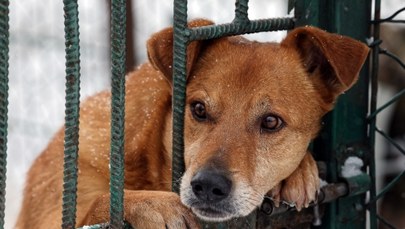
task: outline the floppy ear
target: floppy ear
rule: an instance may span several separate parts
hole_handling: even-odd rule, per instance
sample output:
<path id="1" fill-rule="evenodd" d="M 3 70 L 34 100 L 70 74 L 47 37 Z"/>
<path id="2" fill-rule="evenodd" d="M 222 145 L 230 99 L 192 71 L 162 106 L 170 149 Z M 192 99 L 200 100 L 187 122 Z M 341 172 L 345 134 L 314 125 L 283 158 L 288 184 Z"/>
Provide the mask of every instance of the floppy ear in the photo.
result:
<path id="1" fill-rule="evenodd" d="M 282 42 L 282 46 L 287 46 L 295 49 L 299 54 L 302 64 L 314 83 L 316 88 L 320 93 L 324 103 L 325 109 L 330 110 L 337 96 L 350 88 L 357 80 L 359 72 L 367 57 L 369 48 L 364 44 L 351 38 L 336 34 L 329 33 L 317 28 L 311 27 L 303 27 L 292 30 Z"/>
<path id="2" fill-rule="evenodd" d="M 152 36 L 147 42 L 147 48 L 148 58 L 151 63 L 157 70 L 161 71 L 172 85 L 172 76 L 173 54 L 173 28 L 171 27 L 163 30 L 152 35 Z M 192 66 L 195 62 L 199 54 L 203 41 L 193 41 L 188 45 L 187 50 L 187 77 L 189 74 Z M 197 27 L 211 25 L 214 23 L 208 20 L 200 19 L 196 19 L 187 24 L 189 28 L 193 27 Z"/>

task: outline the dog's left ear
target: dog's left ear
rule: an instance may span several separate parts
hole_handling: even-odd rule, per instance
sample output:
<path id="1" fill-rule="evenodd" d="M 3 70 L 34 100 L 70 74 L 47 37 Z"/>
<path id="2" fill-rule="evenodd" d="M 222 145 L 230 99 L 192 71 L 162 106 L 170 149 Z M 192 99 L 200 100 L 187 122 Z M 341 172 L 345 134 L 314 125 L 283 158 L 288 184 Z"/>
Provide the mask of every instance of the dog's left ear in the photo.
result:
<path id="1" fill-rule="evenodd" d="M 351 38 L 336 34 L 329 33 L 317 28 L 311 27 L 302 27 L 292 30 L 283 41 L 281 46 L 286 46 L 294 49 L 298 52 L 305 69 L 313 81 L 316 88 L 320 93 L 324 103 L 323 106 L 326 110 L 332 109 L 333 104 L 338 95 L 349 89 L 357 80 L 359 72 L 367 57 L 369 48 L 364 44 Z"/>
<path id="2" fill-rule="evenodd" d="M 147 42 L 147 48 L 148 58 L 152 65 L 158 70 L 162 72 L 172 85 L 172 78 L 173 50 L 173 28 L 170 27 L 154 34 L 152 36 Z M 200 51 L 203 41 L 193 41 L 188 45 L 187 50 L 187 77 L 191 70 L 192 66 L 196 61 Z M 196 27 L 205 26 L 215 24 L 208 20 L 200 19 L 196 19 L 187 24 L 189 28 Z"/>

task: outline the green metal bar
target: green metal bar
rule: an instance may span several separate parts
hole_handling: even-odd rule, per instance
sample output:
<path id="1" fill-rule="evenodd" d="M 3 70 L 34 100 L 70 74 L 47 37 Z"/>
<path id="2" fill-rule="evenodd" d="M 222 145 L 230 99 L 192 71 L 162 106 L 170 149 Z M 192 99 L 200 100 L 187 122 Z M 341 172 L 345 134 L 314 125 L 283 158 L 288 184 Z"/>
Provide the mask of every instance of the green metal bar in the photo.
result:
<path id="1" fill-rule="evenodd" d="M 184 129 L 184 115 L 185 109 L 186 87 L 186 62 L 187 56 L 186 51 L 189 40 L 187 32 L 187 0 L 174 0 L 174 36 L 173 59 L 173 147 L 172 170 L 172 190 L 177 193 L 179 193 L 181 177 L 182 177 L 185 167 L 184 162 L 184 139 L 183 135 Z"/>
<path id="2" fill-rule="evenodd" d="M 77 177 L 77 163 L 78 155 L 79 133 L 80 86 L 80 57 L 78 11 L 78 5 L 77 0 L 64 0 L 65 31 L 66 73 L 66 92 L 65 117 L 64 162 L 63 207 L 62 228 L 67 229 L 75 228 L 76 221 Z"/>
<path id="3" fill-rule="evenodd" d="M 239 23 L 239 22 L 242 23 L 249 22 L 248 13 L 248 0 L 236 0 L 235 5 L 235 15 L 234 22 Z"/>
<path id="4" fill-rule="evenodd" d="M 5 194 L 6 190 L 6 174 L 7 142 L 8 116 L 8 71 L 9 63 L 8 65 L 9 55 L 9 0 L 0 0 L 0 229 L 4 229 Z"/>
<path id="5" fill-rule="evenodd" d="M 330 112 L 324 119 L 325 125 L 319 136 L 314 142 L 315 159 L 327 162 L 328 169 L 327 180 L 334 183 L 339 181 L 340 170 L 346 158 L 355 155 L 364 158 L 364 162 L 367 157 L 360 152 L 361 146 L 365 145 L 368 139 L 368 124 L 365 119 L 367 115 L 368 107 L 368 91 L 369 85 L 367 68 L 366 67 L 361 71 L 359 79 L 356 85 L 338 99 L 334 111 Z M 328 31 L 345 35 L 364 41 L 369 35 L 368 29 L 371 10 L 371 2 L 367 0 L 349 1 L 351 0 L 331 0 L 327 1 L 317 0 L 295 0 L 295 14 L 297 26 L 313 25 L 319 27 Z M 365 194 L 352 196 L 346 196 L 326 205 L 326 210 L 320 228 L 365 228 L 365 209 L 354 207 L 364 205 Z M 372 187 L 374 184 L 374 177 L 370 181 Z M 355 151 L 349 149 L 354 147 Z"/>
<path id="6" fill-rule="evenodd" d="M 331 156 L 330 160 L 335 161 L 337 167 L 329 167 L 334 172 L 341 175 L 341 169 L 346 157 L 355 155 L 360 157 L 367 164 L 368 155 L 361 153 L 360 150 L 353 152 L 349 150 L 352 146 L 360 146 L 365 144 L 368 140 L 368 123 L 366 119 L 369 109 L 368 105 L 369 99 L 369 80 L 368 61 L 360 73 L 357 82 L 351 89 L 340 96 L 332 115 L 334 119 L 330 130 L 335 137 L 334 141 L 331 145 Z M 359 0 L 355 1 L 347 0 L 334 0 L 327 3 L 329 18 L 326 18 L 324 24 L 329 24 L 327 27 L 328 31 L 337 33 L 349 36 L 361 41 L 365 42 L 366 38 L 370 36 L 369 25 L 371 10 L 371 2 L 368 0 Z M 335 209 L 337 214 L 330 216 L 329 226 L 334 228 L 357 229 L 366 227 L 366 211 L 364 207 L 366 197 L 364 193 L 360 195 L 352 196 L 339 199 L 335 202 Z M 369 187 L 374 185 L 375 178 L 371 176 Z M 365 152 L 369 152 L 368 146 Z"/>
<path id="7" fill-rule="evenodd" d="M 111 196 L 110 215 L 110 228 L 115 229 L 123 228 L 124 224 L 123 202 L 124 192 L 124 145 L 125 113 L 125 79 L 126 47 L 126 0 L 112 0 L 111 7 L 111 50 L 112 72 L 112 90 L 111 113 L 111 144 L 110 167 L 110 192 Z"/>
<path id="8" fill-rule="evenodd" d="M 370 195 L 370 199 L 374 199 L 377 195 L 375 178 L 376 180 L 375 147 L 375 140 L 376 120 L 375 116 L 369 120 L 369 145 L 370 149 L 369 172 L 371 179 Z M 376 112 L 377 108 L 378 78 L 378 73 L 379 59 L 380 47 L 377 45 L 373 47 L 371 55 L 372 59 L 371 79 L 370 80 L 371 85 L 370 104 L 370 113 L 372 114 Z M 377 229 L 378 224 L 377 219 L 377 203 L 374 201 L 368 204 L 369 215 L 370 229 Z M 380 0 L 375 0 L 374 5 L 374 20 L 380 20 L 380 8 L 381 4 Z M 380 40 L 380 24 L 373 24 L 373 36 L 374 40 Z"/>
<path id="9" fill-rule="evenodd" d="M 191 29 L 190 40 L 203 40 L 219 38 L 220 37 L 236 35 L 250 33 L 254 33 L 266 31 L 272 31 L 285 30 L 294 28 L 294 18 L 274 18 L 272 19 L 265 19 L 241 22 L 241 21 L 226 24 L 218 25 L 213 25 L 193 28 Z"/>

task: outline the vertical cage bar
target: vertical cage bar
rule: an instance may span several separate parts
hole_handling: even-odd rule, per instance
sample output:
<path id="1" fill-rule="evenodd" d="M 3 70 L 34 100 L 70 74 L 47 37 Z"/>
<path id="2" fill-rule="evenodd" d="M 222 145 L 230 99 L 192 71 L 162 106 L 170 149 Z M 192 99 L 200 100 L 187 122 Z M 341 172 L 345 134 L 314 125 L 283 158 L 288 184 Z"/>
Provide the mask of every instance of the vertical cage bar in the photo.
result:
<path id="1" fill-rule="evenodd" d="M 6 181 L 6 168 L 7 148 L 8 108 L 8 73 L 9 45 L 9 0 L 1 0 L 0 3 L 0 229 L 4 228 L 5 195 Z"/>
<path id="2" fill-rule="evenodd" d="M 369 142 L 370 152 L 369 173 L 371 177 L 370 196 L 370 200 L 374 200 L 377 194 L 376 187 L 376 176 L 375 153 L 375 142 L 376 120 L 376 115 L 369 120 Z M 376 111 L 377 107 L 378 78 L 379 52 L 379 45 L 375 45 L 372 50 L 372 62 L 371 77 L 370 81 L 371 85 L 370 104 L 370 114 L 372 114 Z M 372 201 L 368 203 L 370 229 L 377 229 L 377 201 Z M 380 20 L 380 0 L 374 0 L 374 21 Z M 373 35 L 374 41 L 379 40 L 380 36 L 380 24 L 376 22 L 373 26 Z"/>
<path id="3" fill-rule="evenodd" d="M 235 5 L 235 17 L 234 21 L 237 22 L 245 22 L 249 21 L 248 16 L 248 0 L 236 0 Z"/>
<path id="4" fill-rule="evenodd" d="M 185 169 L 184 160 L 184 139 L 183 135 L 184 131 L 184 116 L 186 92 L 186 63 L 187 55 L 186 53 L 188 40 L 187 31 L 187 0 L 174 0 L 174 37 L 173 60 L 173 145 L 172 168 L 172 191 L 179 193 L 180 187 L 180 180 Z"/>
<path id="5" fill-rule="evenodd" d="M 62 228 L 75 228 L 76 220 L 77 188 L 77 163 L 78 155 L 79 133 L 79 117 L 80 95 L 80 57 L 79 34 L 78 4 L 76 0 L 64 0 L 65 32 L 66 72 L 65 124 L 64 162 L 63 207 Z"/>
<path id="6" fill-rule="evenodd" d="M 111 113 L 111 144 L 110 167 L 110 191 L 111 195 L 110 216 L 110 228 L 114 229 L 123 228 L 124 224 L 123 215 L 124 179 L 124 144 L 125 110 L 125 90 L 126 36 L 126 0 L 112 0 L 111 9 L 111 50 L 112 72 L 112 90 Z"/>

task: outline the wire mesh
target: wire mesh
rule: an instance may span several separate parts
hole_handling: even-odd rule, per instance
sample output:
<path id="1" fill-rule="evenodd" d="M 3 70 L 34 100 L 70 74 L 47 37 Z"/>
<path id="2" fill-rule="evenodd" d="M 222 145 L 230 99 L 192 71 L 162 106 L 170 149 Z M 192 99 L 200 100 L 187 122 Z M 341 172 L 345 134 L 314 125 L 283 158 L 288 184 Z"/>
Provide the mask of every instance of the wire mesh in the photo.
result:
<path id="1" fill-rule="evenodd" d="M 371 89 L 372 87 L 370 102 L 370 114 L 368 117 L 370 125 L 370 140 L 371 148 L 374 152 L 375 138 L 376 133 L 383 137 L 386 141 L 398 150 L 405 157 L 405 149 L 402 147 L 384 131 L 377 127 L 376 122 L 378 115 L 396 102 L 402 97 L 405 96 L 405 89 L 401 90 L 390 99 L 379 107 L 377 107 L 378 72 L 379 60 L 379 55 L 383 55 L 387 56 L 404 70 L 405 70 L 405 65 L 404 60 L 401 59 L 387 50 L 381 48 L 380 46 L 382 42 L 380 39 L 380 25 L 383 23 L 405 23 L 405 20 L 397 20 L 395 19 L 400 13 L 405 12 L 405 8 L 401 8 L 388 17 L 383 19 L 380 18 L 380 0 L 375 0 L 375 6 L 374 19 L 372 22 L 374 31 L 373 34 L 374 41 L 370 45 L 373 49 L 372 61 Z M 370 228 L 377 228 L 377 222 L 389 228 L 397 228 L 387 220 L 383 218 L 377 208 L 377 201 L 381 199 L 396 185 L 405 174 L 405 169 L 397 175 L 378 193 L 374 186 L 370 191 L 370 200 L 367 206 L 370 212 Z M 376 179 L 374 157 L 372 167 L 370 167 L 370 174 L 374 180 Z"/>

